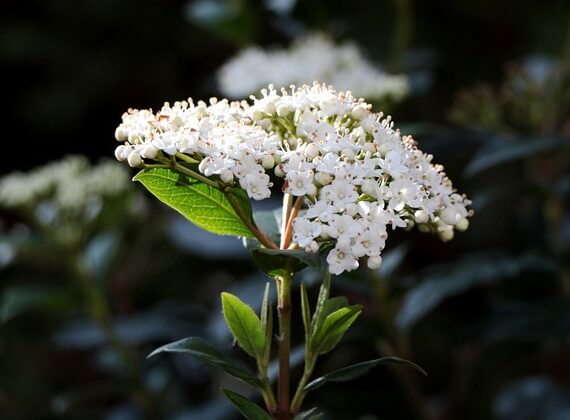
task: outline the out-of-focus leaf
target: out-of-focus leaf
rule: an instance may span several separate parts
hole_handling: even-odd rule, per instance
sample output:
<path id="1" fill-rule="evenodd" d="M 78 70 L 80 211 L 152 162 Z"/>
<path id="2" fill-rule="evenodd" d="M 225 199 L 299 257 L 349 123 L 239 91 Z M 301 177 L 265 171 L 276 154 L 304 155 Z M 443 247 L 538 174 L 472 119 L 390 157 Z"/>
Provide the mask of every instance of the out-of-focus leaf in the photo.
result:
<path id="1" fill-rule="evenodd" d="M 100 282 L 104 281 L 107 277 L 108 272 L 113 259 L 118 249 L 119 242 L 119 238 L 117 234 L 112 232 L 103 232 L 94 237 L 87 245 L 83 254 L 82 259 L 84 265 L 95 277 Z"/>
<path id="2" fill-rule="evenodd" d="M 213 235 L 191 223 L 179 214 L 174 214 L 168 220 L 165 226 L 167 237 L 183 250 L 188 252 L 189 254 L 207 259 L 219 261 L 221 259 L 236 259 L 249 258 L 248 254 L 241 244 L 241 241 L 234 237 Z"/>
<path id="3" fill-rule="evenodd" d="M 485 170 L 503 163 L 525 158 L 533 155 L 554 150 L 560 146 L 568 143 L 569 140 L 557 137 L 519 138 L 502 138 L 496 137 L 487 143 L 475 156 L 465 169 L 465 175 L 469 177 L 473 176 Z"/>
<path id="4" fill-rule="evenodd" d="M 498 257 L 484 256 L 470 257 L 453 264 L 446 265 L 420 279 L 417 285 L 406 294 L 396 320 L 397 325 L 402 328 L 409 328 L 422 318 L 448 297 L 458 294 L 472 287 L 500 279 L 515 276 L 528 269 L 551 271 L 557 270 L 557 264 L 548 258 L 530 254 L 525 254 L 518 257 Z"/>
<path id="5" fill-rule="evenodd" d="M 324 375 L 312 381 L 305 386 L 304 391 L 310 391 L 316 389 L 328 382 L 340 382 L 352 380 L 369 372 L 373 368 L 382 364 L 400 364 L 411 368 L 425 375 L 428 375 L 423 369 L 414 363 L 407 360 L 396 357 L 384 357 L 359 363 L 345 367 Z"/>
<path id="6" fill-rule="evenodd" d="M 70 291 L 62 288 L 33 286 L 14 286 L 5 290 L 0 301 L 0 320 L 4 323 L 19 315 L 27 312 L 37 310 L 55 312 L 68 310 L 76 305 L 76 299 Z"/>
<path id="7" fill-rule="evenodd" d="M 323 417 L 325 415 L 316 407 L 314 407 L 308 410 L 307 410 L 300 413 L 294 417 L 294 420 L 317 420 Z"/>
<path id="8" fill-rule="evenodd" d="M 163 352 L 178 353 L 182 353 L 190 355 L 197 358 L 208 365 L 223 369 L 227 373 L 237 378 L 254 387 L 262 387 L 260 380 L 246 368 L 229 358 L 201 337 L 189 337 L 163 346 L 153 351 L 148 357 L 149 358 Z"/>
<path id="9" fill-rule="evenodd" d="M 225 235 L 252 237 L 253 235 L 234 210 L 224 193 L 206 184 L 167 168 L 144 169 L 135 176 L 134 180 L 141 182 L 147 189 L 161 201 L 176 210 L 196 225 L 210 232 Z M 244 191 L 236 188 L 231 193 L 238 204 L 247 216 L 251 218 L 252 212 L 251 205 Z"/>
<path id="10" fill-rule="evenodd" d="M 224 317 L 232 333 L 241 347 L 250 355 L 258 360 L 262 360 L 266 347 L 266 337 L 260 320 L 252 308 L 243 302 L 237 297 L 224 291 L 221 296 L 222 300 L 222 308 Z"/>
<path id="11" fill-rule="evenodd" d="M 570 392 L 546 377 L 530 377 L 515 382 L 507 386 L 498 394 L 493 406 L 494 416 L 497 420 L 509 420 L 513 419 L 522 420 L 561 420 L 570 418 Z"/>
<path id="12" fill-rule="evenodd" d="M 560 297 L 541 300 L 537 302 L 511 302 L 498 304 L 490 313 L 471 328 L 466 329 L 465 334 L 490 341 L 513 340 L 529 340 L 542 341 L 550 339 L 570 339 L 570 300 Z"/>
<path id="13" fill-rule="evenodd" d="M 234 392 L 227 389 L 222 388 L 222 390 L 225 395 L 247 420 L 271 420 L 271 416 L 264 410 L 256 404 L 240 394 Z"/>
<path id="14" fill-rule="evenodd" d="M 225 40 L 241 46 L 244 46 L 252 42 L 255 34 L 258 22 L 255 15 L 255 9 L 251 8 L 246 0 L 198 0 L 188 2 L 185 12 L 186 17 L 194 24 L 204 27 Z"/>
<path id="15" fill-rule="evenodd" d="M 393 275 L 396 270 L 400 267 L 409 251 L 409 246 L 405 243 L 400 245 L 387 251 L 383 252 L 382 259 L 382 265 L 380 269 L 380 277 L 387 278 Z"/>
<path id="16" fill-rule="evenodd" d="M 152 342 L 167 342 L 189 333 L 203 336 L 208 334 L 204 325 L 189 325 L 171 314 L 154 311 L 149 311 L 124 317 L 116 317 L 113 321 L 113 327 L 124 342 L 134 345 L 139 345 Z M 73 349 L 85 349 L 102 346 L 106 344 L 103 332 L 98 326 L 85 319 L 79 319 L 64 325 L 54 334 L 53 339 L 55 345 Z"/>

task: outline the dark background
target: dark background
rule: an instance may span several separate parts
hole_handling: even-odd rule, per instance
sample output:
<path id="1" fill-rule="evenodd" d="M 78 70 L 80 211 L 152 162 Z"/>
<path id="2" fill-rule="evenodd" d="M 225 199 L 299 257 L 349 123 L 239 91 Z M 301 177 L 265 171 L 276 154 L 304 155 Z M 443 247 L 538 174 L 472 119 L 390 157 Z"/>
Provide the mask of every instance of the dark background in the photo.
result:
<path id="1" fill-rule="evenodd" d="M 333 293 L 365 306 L 364 313 L 338 350 L 320 360 L 318 374 L 385 354 L 413 359 L 430 373 L 426 378 L 404 370 L 381 367 L 355 382 L 322 387 L 307 399 L 307 408 L 318 405 L 329 419 L 486 419 L 549 420 L 570 418 L 570 209 L 569 139 L 570 127 L 570 6 L 567 1 L 327 1 L 167 1 L 37 0 L 0 4 L 0 41 L 5 155 L 1 173 L 29 169 L 69 154 L 83 154 L 93 161 L 114 155 L 114 129 L 127 108 L 158 108 L 165 101 L 218 95 L 214 72 L 241 48 L 253 43 L 265 46 L 286 45 L 296 36 L 318 29 L 337 40 L 355 40 L 369 57 L 392 72 L 409 74 L 413 89 L 411 97 L 389 107 L 397 126 L 416 137 L 422 149 L 433 153 L 459 188 L 473 199 L 476 212 L 469 230 L 447 244 L 415 231 L 391 234 L 380 272 L 361 271 L 333 279 Z M 240 387 L 221 374 L 188 358 L 164 356 L 148 360 L 144 357 L 159 345 L 191 335 L 205 336 L 238 358 L 220 314 L 218 293 L 228 289 L 253 305 L 258 305 L 266 278 L 253 267 L 237 239 L 212 236 L 190 226 L 133 185 L 132 197 L 146 197 L 146 206 L 135 217 L 120 209 L 108 214 L 113 223 L 101 224 L 78 252 L 87 254 L 110 233 L 111 243 L 93 276 L 111 317 L 110 324 L 128 348 L 136 366 L 134 375 L 88 314 L 90 309 L 73 273 L 61 258 L 64 252 L 32 227 L 25 242 L 18 234 L 27 214 L 8 210 L 0 212 L 0 258 L 8 248 L 17 256 L 0 265 L 0 419 L 229 419 L 238 417 L 219 395 L 219 386 Z M 557 69 L 549 84 L 518 76 L 532 57 Z M 314 300 L 318 288 L 316 274 L 308 271 L 302 275 Z M 277 11 L 273 4 L 289 6 Z"/>

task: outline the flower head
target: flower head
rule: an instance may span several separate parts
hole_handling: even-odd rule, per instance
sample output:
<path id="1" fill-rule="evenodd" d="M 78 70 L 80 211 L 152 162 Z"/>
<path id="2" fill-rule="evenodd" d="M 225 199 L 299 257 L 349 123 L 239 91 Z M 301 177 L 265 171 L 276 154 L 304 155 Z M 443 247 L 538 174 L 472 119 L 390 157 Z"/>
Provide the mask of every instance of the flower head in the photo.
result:
<path id="1" fill-rule="evenodd" d="M 117 139 L 125 143 L 117 148 L 116 156 L 134 166 L 142 166 L 148 160 L 170 161 L 180 154 L 199 162 L 198 169 L 204 176 L 216 179 L 221 185 L 240 186 L 252 199 L 259 200 L 270 197 L 273 175 L 283 179 L 282 188 L 284 192 L 304 199 L 307 208 L 299 213 L 293 224 L 293 242 L 311 252 L 317 252 L 319 247 L 331 249 L 327 257 L 331 272 L 337 274 L 357 268 L 363 258 L 371 268 L 379 267 L 389 224 L 393 229 L 417 224 L 420 230 L 434 233 L 444 240 L 452 239 L 455 230 L 466 230 L 471 212 L 467 208 L 471 201 L 456 192 L 441 166 L 432 164 L 432 156 L 421 152 L 412 138 L 394 129 L 392 120 L 371 112 L 369 104 L 353 97 L 350 92 L 337 92 L 330 86 L 315 84 L 278 92 L 271 86 L 258 98 L 252 97 L 253 103 L 210 100 L 210 105 L 200 102 L 177 102 L 172 106 L 167 104 L 157 113 L 131 110 L 123 116 L 123 122 L 117 130 Z M 159 152 L 153 159 L 146 151 L 150 144 Z"/>
<path id="2" fill-rule="evenodd" d="M 347 42 L 336 45 L 328 38 L 321 34 L 313 34 L 296 40 L 288 49 L 278 49 L 264 50 L 258 47 L 247 48 L 223 65 L 218 74 L 218 80 L 221 90 L 225 95 L 235 98 L 246 97 L 250 94 L 258 92 L 270 83 L 278 87 L 311 83 L 316 80 L 334 85 L 339 89 L 350 89 L 356 94 L 370 99 L 390 97 L 395 100 L 400 100 L 409 94 L 409 86 L 407 78 L 401 75 L 391 75 L 378 70 L 353 43 Z M 297 101 L 305 98 L 289 98 L 285 101 L 279 99 L 279 104 L 274 103 L 272 98 L 264 99 L 264 106 L 271 107 L 280 116 L 285 116 L 299 106 Z M 334 95 L 323 96 L 319 105 L 325 114 L 344 113 Z M 305 115 L 306 120 L 310 120 L 309 115 Z"/>

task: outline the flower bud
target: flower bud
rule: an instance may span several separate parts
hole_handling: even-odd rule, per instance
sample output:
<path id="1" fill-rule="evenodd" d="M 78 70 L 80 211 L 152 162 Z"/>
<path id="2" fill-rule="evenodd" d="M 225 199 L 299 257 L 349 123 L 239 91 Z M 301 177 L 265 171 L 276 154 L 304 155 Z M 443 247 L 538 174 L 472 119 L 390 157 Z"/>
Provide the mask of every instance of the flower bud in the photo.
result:
<path id="1" fill-rule="evenodd" d="M 220 177 L 221 181 L 227 184 L 227 183 L 231 183 L 233 180 L 233 173 L 231 170 L 227 169 L 220 174 Z"/>
<path id="2" fill-rule="evenodd" d="M 365 179 L 361 186 L 361 192 L 370 196 L 375 197 L 377 184 L 374 180 L 370 179 Z"/>
<path id="3" fill-rule="evenodd" d="M 317 242 L 313 240 L 305 249 L 306 252 L 313 253 L 317 253 L 319 249 L 319 246 Z"/>
<path id="4" fill-rule="evenodd" d="M 361 105 L 357 105 L 352 109 L 351 114 L 352 118 L 357 119 L 355 120 L 360 120 L 366 117 L 368 112 L 367 108 Z"/>
<path id="5" fill-rule="evenodd" d="M 418 224 L 417 227 L 420 232 L 425 233 L 429 233 L 430 231 L 430 227 L 428 225 L 424 224 Z"/>
<path id="6" fill-rule="evenodd" d="M 346 148 L 342 150 L 342 156 L 346 159 L 350 160 L 350 161 L 354 160 L 355 156 L 355 154 L 353 150 L 348 148 Z"/>
<path id="7" fill-rule="evenodd" d="M 421 209 L 415 211 L 414 216 L 415 222 L 419 224 L 423 224 L 427 222 L 429 218 L 429 216 L 427 212 L 425 210 Z"/>
<path id="8" fill-rule="evenodd" d="M 312 183 L 310 183 L 305 186 L 306 194 L 310 196 L 314 196 L 316 194 L 317 190 L 316 186 Z"/>
<path id="9" fill-rule="evenodd" d="M 262 163 L 261 161 L 262 166 L 266 169 L 270 169 L 274 167 L 275 163 L 273 156 L 269 155 L 267 155 L 262 158 Z"/>
<path id="10" fill-rule="evenodd" d="M 461 232 L 466 231 L 469 226 L 469 220 L 465 218 L 461 218 L 455 225 L 455 229 Z"/>
<path id="11" fill-rule="evenodd" d="M 145 145 L 141 152 L 141 156 L 145 158 L 151 159 L 155 159 L 158 153 L 158 149 L 151 144 L 146 144 L 148 145 Z"/>
<path id="12" fill-rule="evenodd" d="M 118 161 L 124 161 L 126 158 L 125 154 L 127 147 L 123 145 L 119 145 L 115 150 L 115 156 Z"/>
<path id="13" fill-rule="evenodd" d="M 127 159 L 130 166 L 134 168 L 143 166 L 143 161 L 138 151 L 132 151 L 129 155 Z"/>
<path id="14" fill-rule="evenodd" d="M 278 116 L 282 117 L 286 117 L 292 110 L 290 106 L 287 104 L 279 104 L 276 108 L 276 112 Z"/>
<path id="15" fill-rule="evenodd" d="M 368 258 L 367 263 L 368 268 L 373 269 L 378 269 L 381 267 L 382 263 L 382 257 L 380 256 L 372 256 Z"/>
<path id="16" fill-rule="evenodd" d="M 364 144 L 364 148 L 365 152 L 375 153 L 377 150 L 377 148 L 375 144 L 370 142 L 368 142 Z"/>
<path id="17" fill-rule="evenodd" d="M 446 207 L 439 215 L 441 220 L 446 224 L 451 226 L 455 225 L 457 221 L 458 215 L 455 209 L 451 207 Z"/>
<path id="18" fill-rule="evenodd" d="M 322 172 L 317 172 L 314 177 L 314 180 L 319 184 L 323 186 L 327 185 L 332 181 L 332 177 L 330 174 Z"/>
<path id="19" fill-rule="evenodd" d="M 115 137 L 117 141 L 123 142 L 128 140 L 128 130 L 127 130 L 121 126 L 119 126 L 115 131 Z"/>
<path id="20" fill-rule="evenodd" d="M 285 176 L 285 172 L 282 167 L 282 165 L 279 165 L 275 167 L 275 174 L 277 177 L 281 177 L 281 178 Z"/>
<path id="21" fill-rule="evenodd" d="M 440 227 L 438 230 L 438 234 L 441 240 L 445 242 L 450 241 L 454 236 L 454 230 L 448 227 L 443 227 L 445 228 Z"/>
<path id="22" fill-rule="evenodd" d="M 304 154 L 307 159 L 311 160 L 318 156 L 319 152 L 319 147 L 314 143 L 309 143 L 304 150 Z"/>
<path id="23" fill-rule="evenodd" d="M 353 216 L 357 214 L 358 212 L 358 206 L 354 203 L 348 203 L 346 206 L 345 210 L 346 212 L 349 216 Z"/>

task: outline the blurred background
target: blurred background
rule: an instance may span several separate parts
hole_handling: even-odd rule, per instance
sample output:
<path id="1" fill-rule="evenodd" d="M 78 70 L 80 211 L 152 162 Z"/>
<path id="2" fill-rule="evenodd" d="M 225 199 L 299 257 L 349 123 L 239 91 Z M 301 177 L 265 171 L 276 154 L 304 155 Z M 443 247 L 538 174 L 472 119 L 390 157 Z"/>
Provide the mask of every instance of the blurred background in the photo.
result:
<path id="1" fill-rule="evenodd" d="M 327 419 L 483 419 L 553 420 L 570 419 L 570 5 L 567 1 L 373 0 L 214 0 L 153 2 L 148 0 L 33 0 L 0 4 L 0 64 L 3 75 L 5 145 L 11 149 L 0 172 L 0 419 L 239 419 L 218 393 L 221 385 L 245 392 L 238 383 L 188 357 L 161 356 L 144 359 L 155 347 L 191 335 L 203 336 L 239 359 L 220 313 L 219 292 L 226 289 L 258 307 L 266 278 L 253 267 L 239 240 L 205 234 L 160 204 L 129 179 L 135 173 L 113 162 L 114 130 L 128 107 L 157 109 L 165 101 L 225 95 L 219 69 L 252 45 L 278 52 L 315 33 L 328 37 L 330 45 L 356 45 L 374 77 L 404 76 L 407 88 L 398 98 L 380 95 L 368 97 L 376 110 L 388 110 L 403 133 L 414 135 L 422 150 L 433 153 L 460 191 L 469 194 L 476 212 L 469 229 L 447 244 L 416 231 L 391 233 L 380 271 L 363 270 L 333 279 L 333 293 L 365 306 L 363 316 L 334 353 L 321 358 L 317 374 L 382 355 L 400 356 L 418 362 L 429 374 L 428 378 L 397 368 L 380 367 L 350 384 L 331 384 L 310 394 L 306 406 L 319 405 Z M 318 288 L 318 275 L 308 270 L 301 275 L 314 299 Z M 276 71 L 262 53 L 259 73 Z M 306 60 L 319 61 L 318 50 L 307 49 Z M 307 65 L 294 58 L 287 65 Z M 293 364 L 303 358 L 295 351 Z"/>

